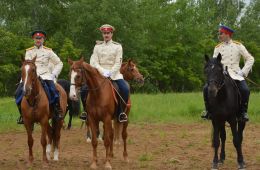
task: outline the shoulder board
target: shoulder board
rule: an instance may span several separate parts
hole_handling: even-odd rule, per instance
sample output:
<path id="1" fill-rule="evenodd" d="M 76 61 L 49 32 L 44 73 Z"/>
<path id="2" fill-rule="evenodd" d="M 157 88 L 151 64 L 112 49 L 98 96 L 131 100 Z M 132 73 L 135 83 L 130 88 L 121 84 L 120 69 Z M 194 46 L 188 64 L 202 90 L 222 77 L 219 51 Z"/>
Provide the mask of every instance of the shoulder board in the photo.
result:
<path id="1" fill-rule="evenodd" d="M 33 49 L 34 49 L 34 46 L 31 47 L 26 49 L 26 51 Z"/>
<path id="2" fill-rule="evenodd" d="M 113 41 L 112 42 L 113 44 L 122 45 L 120 43 Z"/>
<path id="3" fill-rule="evenodd" d="M 224 43 L 222 42 L 220 43 L 219 44 L 214 47 L 217 48 Z"/>
<path id="4" fill-rule="evenodd" d="M 96 43 L 96 45 L 99 45 L 104 43 L 104 41 L 97 40 Z"/>
<path id="5" fill-rule="evenodd" d="M 45 46 L 42 47 L 45 49 L 52 50 L 52 49 Z"/>
<path id="6" fill-rule="evenodd" d="M 233 39 L 233 43 L 240 45 L 243 44 L 238 41 L 234 41 Z"/>

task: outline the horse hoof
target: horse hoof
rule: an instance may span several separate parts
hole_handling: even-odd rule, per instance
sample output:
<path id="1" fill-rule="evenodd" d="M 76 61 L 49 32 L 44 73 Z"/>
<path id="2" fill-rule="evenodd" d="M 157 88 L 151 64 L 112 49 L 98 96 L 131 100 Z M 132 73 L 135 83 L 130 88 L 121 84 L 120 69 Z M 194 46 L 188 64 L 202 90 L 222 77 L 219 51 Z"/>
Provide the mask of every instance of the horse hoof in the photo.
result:
<path id="1" fill-rule="evenodd" d="M 218 163 L 213 163 L 212 166 L 211 170 L 218 170 Z"/>
<path id="2" fill-rule="evenodd" d="M 90 167 L 90 169 L 97 169 L 97 167 L 96 163 L 92 163 Z"/>
<path id="3" fill-rule="evenodd" d="M 87 143 L 90 143 L 91 141 L 92 140 L 88 137 L 86 140 Z"/>
<path id="4" fill-rule="evenodd" d="M 45 160 L 42 164 L 42 166 L 44 169 L 48 168 L 48 162 L 46 161 Z"/>
<path id="5" fill-rule="evenodd" d="M 240 162 L 242 163 L 238 163 L 238 170 L 246 170 L 246 166 L 244 162 Z"/>
<path id="6" fill-rule="evenodd" d="M 224 160 L 222 159 L 220 160 L 219 160 L 218 164 L 221 165 L 225 164 L 224 163 Z"/>
<path id="7" fill-rule="evenodd" d="M 128 157 L 124 157 L 124 161 L 125 163 L 129 163 L 129 161 Z"/>
<path id="8" fill-rule="evenodd" d="M 105 169 L 110 170 L 112 170 L 112 167 L 110 163 L 108 162 L 106 162 L 105 167 Z"/>

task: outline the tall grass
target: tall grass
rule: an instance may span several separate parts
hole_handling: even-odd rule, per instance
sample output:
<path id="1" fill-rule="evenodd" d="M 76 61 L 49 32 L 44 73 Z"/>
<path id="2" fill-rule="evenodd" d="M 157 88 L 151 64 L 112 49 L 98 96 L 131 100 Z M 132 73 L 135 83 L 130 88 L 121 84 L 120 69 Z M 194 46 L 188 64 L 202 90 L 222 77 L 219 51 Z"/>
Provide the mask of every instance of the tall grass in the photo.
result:
<path id="1" fill-rule="evenodd" d="M 204 105 L 203 100 L 202 93 L 197 92 L 193 93 L 178 93 L 156 94 L 137 94 L 131 95 L 132 106 L 130 114 L 130 123 L 161 123 L 166 122 L 183 123 L 200 122 L 202 121 L 200 117 L 201 113 L 204 109 Z M 13 98 L 6 97 L 8 98 L 0 98 L 0 132 L 14 130 L 24 130 L 24 127 L 16 124 L 16 119 L 18 118 L 19 114 Z M 260 109 L 259 105 L 260 99 L 260 93 L 256 92 L 251 94 L 250 98 L 249 109 L 250 123 L 260 123 Z M 80 122 L 77 118 L 73 122 L 73 124 L 80 124 Z M 66 121 L 69 120 L 67 116 Z"/>

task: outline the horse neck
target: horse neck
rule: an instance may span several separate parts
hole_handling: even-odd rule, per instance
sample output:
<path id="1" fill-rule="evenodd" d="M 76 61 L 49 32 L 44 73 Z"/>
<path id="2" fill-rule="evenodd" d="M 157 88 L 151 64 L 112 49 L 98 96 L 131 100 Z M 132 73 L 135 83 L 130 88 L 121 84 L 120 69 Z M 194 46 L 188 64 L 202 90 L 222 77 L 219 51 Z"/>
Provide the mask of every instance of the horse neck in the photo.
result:
<path id="1" fill-rule="evenodd" d="M 32 87 L 32 92 L 28 97 L 28 99 L 30 103 L 34 103 L 34 102 L 38 96 L 39 94 L 40 96 L 41 87 L 41 83 L 37 77 L 35 81 L 35 83 Z"/>
<path id="2" fill-rule="evenodd" d="M 106 82 L 105 78 L 100 75 L 97 70 L 89 65 L 86 65 L 86 67 L 84 67 L 84 71 L 85 71 L 84 75 L 86 82 L 87 85 L 90 90 L 89 90 L 90 94 L 91 92 L 96 93 L 98 93 L 103 90 L 103 86 L 105 85 L 102 84 L 105 80 Z M 92 89 L 97 89 L 95 90 L 91 90 Z"/>

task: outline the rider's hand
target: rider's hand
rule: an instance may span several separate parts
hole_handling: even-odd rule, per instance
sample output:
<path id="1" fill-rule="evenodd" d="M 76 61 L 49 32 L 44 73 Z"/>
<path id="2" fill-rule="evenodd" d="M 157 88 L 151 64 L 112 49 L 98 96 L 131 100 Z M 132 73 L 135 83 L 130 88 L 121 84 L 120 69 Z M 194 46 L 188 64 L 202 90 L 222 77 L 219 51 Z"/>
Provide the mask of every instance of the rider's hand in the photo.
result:
<path id="1" fill-rule="evenodd" d="M 105 70 L 103 74 L 103 76 L 108 77 L 112 76 L 111 75 L 111 72 L 109 70 Z"/>
<path id="2" fill-rule="evenodd" d="M 244 73 L 240 70 L 236 73 L 239 75 L 243 77 L 245 77 Z"/>

